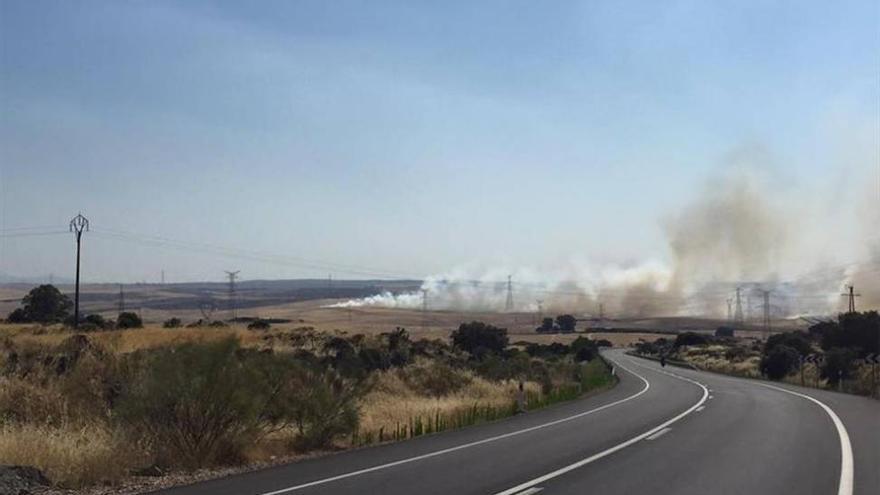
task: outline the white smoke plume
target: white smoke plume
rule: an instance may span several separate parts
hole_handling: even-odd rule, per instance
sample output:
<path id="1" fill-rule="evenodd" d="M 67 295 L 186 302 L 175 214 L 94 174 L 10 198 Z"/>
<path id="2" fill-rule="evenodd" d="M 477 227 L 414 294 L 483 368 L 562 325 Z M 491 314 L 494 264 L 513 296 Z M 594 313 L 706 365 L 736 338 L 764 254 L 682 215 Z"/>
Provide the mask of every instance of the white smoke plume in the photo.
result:
<path id="1" fill-rule="evenodd" d="M 878 234 L 880 194 L 876 183 L 868 186 L 868 220 L 855 229 L 854 244 L 866 247 L 855 262 L 842 263 L 816 238 L 832 237 L 836 243 L 847 236 L 826 211 L 839 212 L 823 202 L 821 195 L 789 191 L 772 183 L 760 166 L 769 158 L 759 149 L 744 149 L 732 155 L 722 173 L 710 180 L 689 204 L 662 222 L 668 241 L 668 262 L 647 262 L 633 266 L 571 264 L 563 269 L 549 270 L 520 267 L 497 267 L 479 270 L 461 269 L 427 278 L 421 288 L 427 292 L 427 304 L 431 310 L 506 311 L 508 274 L 513 278 L 513 311 L 535 312 L 540 308 L 550 314 L 570 312 L 582 315 L 608 315 L 624 317 L 690 315 L 726 317 L 736 287 L 741 287 L 745 313 L 761 311 L 761 290 L 772 290 L 774 316 L 832 314 L 841 308 L 841 291 L 847 282 L 862 288 L 861 308 L 880 308 L 880 236 L 871 241 L 863 238 L 866 231 Z M 339 307 L 369 306 L 418 309 L 424 304 L 422 292 L 396 294 L 388 293 L 334 304 Z"/>

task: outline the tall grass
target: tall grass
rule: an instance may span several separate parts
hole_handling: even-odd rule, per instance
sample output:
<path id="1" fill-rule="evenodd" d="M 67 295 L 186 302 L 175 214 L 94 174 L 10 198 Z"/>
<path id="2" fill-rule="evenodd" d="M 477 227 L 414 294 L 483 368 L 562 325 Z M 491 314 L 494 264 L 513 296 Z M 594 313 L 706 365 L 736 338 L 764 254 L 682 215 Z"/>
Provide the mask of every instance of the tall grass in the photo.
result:
<path id="1" fill-rule="evenodd" d="M 130 469 L 139 462 L 137 451 L 119 436 L 104 427 L 95 425 L 78 426 L 66 425 L 59 426 L 26 424 L 7 424 L 0 427 L 0 464 L 35 466 L 43 471 L 52 482 L 64 488 L 77 488 L 100 483 L 114 483 L 125 477 Z"/>
<path id="2" fill-rule="evenodd" d="M 361 421 L 359 429 L 352 436 L 351 443 L 356 446 L 368 445 L 377 442 L 406 439 L 496 420 L 511 416 L 517 413 L 518 382 L 512 380 L 501 382 L 490 382 L 467 371 L 455 370 L 468 378 L 467 384 L 456 391 L 442 396 L 426 396 L 410 387 L 398 371 L 381 372 L 373 391 L 365 397 L 361 410 Z M 574 399 L 584 393 L 610 386 L 615 382 L 606 364 L 600 359 L 578 366 L 578 381 L 561 384 L 544 393 L 537 382 L 524 382 L 524 388 L 527 410 L 534 410 L 560 402 Z"/>

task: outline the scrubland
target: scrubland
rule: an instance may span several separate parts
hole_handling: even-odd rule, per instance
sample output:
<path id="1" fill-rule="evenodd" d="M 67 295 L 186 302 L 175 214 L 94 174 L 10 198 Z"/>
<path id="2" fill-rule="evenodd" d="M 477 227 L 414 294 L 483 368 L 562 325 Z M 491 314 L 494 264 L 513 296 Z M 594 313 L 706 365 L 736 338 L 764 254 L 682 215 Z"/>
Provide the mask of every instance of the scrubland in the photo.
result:
<path id="1" fill-rule="evenodd" d="M 843 313 L 835 321 L 822 322 L 811 326 L 804 331 L 791 331 L 772 334 L 766 340 L 735 338 L 731 336 L 713 336 L 688 332 L 679 334 L 674 338 L 661 338 L 635 344 L 636 352 L 650 356 L 682 361 L 705 370 L 751 378 L 765 378 L 800 385 L 829 389 L 880 398 L 880 378 L 877 371 L 878 366 L 871 364 L 872 357 L 880 351 L 880 317 L 876 311 Z"/>
<path id="2" fill-rule="evenodd" d="M 320 332 L 307 327 L 251 330 L 242 327 L 150 328 L 75 333 L 60 325 L 0 325 L 0 463 L 39 467 L 56 487 L 74 489 L 95 486 L 121 486 L 139 477 L 290 460 L 303 455 L 410 438 L 516 414 L 519 384 L 522 380 L 527 410 L 613 385 L 613 381 L 592 340 L 581 338 L 570 343 L 509 345 L 504 330 L 472 323 L 465 338 L 413 340 L 403 328 L 374 335 Z"/>

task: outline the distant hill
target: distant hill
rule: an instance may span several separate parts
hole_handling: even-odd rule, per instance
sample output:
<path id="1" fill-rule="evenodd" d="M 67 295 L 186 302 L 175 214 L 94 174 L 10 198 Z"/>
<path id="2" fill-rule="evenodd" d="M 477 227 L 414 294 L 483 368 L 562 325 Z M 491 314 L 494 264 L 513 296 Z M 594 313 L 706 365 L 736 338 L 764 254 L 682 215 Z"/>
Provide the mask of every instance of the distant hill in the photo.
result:
<path id="1" fill-rule="evenodd" d="M 74 282 L 74 279 L 70 278 L 48 275 L 24 277 L 12 275 L 4 272 L 0 272 L 0 284 L 32 284 L 34 285 L 50 283 L 50 278 L 54 284 L 69 284 Z"/>

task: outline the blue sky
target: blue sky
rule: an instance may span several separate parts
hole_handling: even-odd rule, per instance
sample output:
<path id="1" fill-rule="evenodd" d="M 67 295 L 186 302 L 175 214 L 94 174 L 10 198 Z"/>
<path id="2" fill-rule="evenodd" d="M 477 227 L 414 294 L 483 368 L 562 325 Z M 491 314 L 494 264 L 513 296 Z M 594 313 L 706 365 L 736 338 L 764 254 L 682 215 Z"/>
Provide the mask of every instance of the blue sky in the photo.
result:
<path id="1" fill-rule="evenodd" d="M 774 159 L 748 165 L 762 169 L 785 187 L 821 187 L 860 167 L 876 170 L 853 146 L 880 147 L 880 6 L 875 2 L 325 2 L 54 2 L 1 0 L 0 5 L 0 229 L 64 225 L 80 209 L 96 227 L 217 246 L 339 263 L 388 273 L 422 275 L 466 264 L 562 265 L 574 258 L 623 263 L 669 256 L 661 221 L 685 203 L 741 149 L 761 148 Z M 324 276 L 329 269 L 221 257 L 194 248 L 174 249 L 115 239 L 97 232 L 87 239 L 88 280 L 155 280 L 163 268 L 170 280 L 220 279 L 222 269 L 241 268 L 245 278 Z M 7 237 L 0 238 L 0 272 L 23 276 L 70 273 L 72 239 L 60 235 Z"/>

